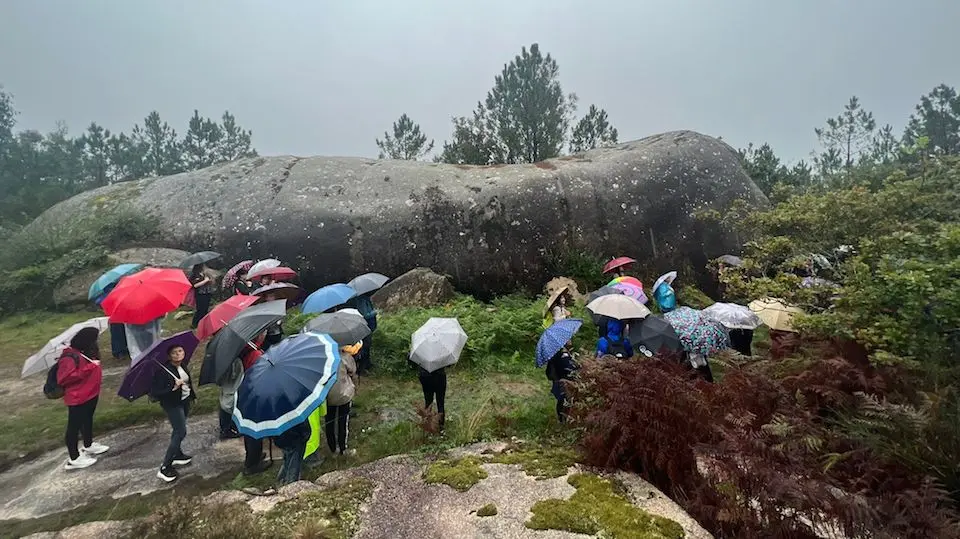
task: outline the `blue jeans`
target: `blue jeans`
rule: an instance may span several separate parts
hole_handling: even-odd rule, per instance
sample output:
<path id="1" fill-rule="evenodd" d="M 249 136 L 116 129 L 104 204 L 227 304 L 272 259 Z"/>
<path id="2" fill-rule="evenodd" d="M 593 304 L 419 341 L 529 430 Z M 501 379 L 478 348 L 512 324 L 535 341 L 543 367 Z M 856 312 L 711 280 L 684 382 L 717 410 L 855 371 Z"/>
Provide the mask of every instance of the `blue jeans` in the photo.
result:
<path id="1" fill-rule="evenodd" d="M 164 408 L 172 428 L 171 439 L 165 454 L 162 466 L 171 466 L 173 460 L 182 453 L 181 444 L 186 435 L 186 423 L 189 412 L 190 404 L 190 400 L 183 400 L 177 405 Z"/>
<path id="2" fill-rule="evenodd" d="M 303 458 L 306 448 L 306 440 L 303 443 L 291 448 L 283 448 L 283 463 L 278 475 L 278 481 L 282 484 L 288 484 L 300 480 Z"/>

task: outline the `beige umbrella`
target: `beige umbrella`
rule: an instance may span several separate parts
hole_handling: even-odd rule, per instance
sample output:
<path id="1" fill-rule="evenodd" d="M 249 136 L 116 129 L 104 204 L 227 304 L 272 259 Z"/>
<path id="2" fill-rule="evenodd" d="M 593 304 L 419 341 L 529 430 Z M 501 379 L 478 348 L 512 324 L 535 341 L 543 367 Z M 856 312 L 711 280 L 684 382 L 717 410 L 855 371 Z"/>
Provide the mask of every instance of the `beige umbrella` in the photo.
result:
<path id="1" fill-rule="evenodd" d="M 611 294 L 596 298 L 587 305 L 587 309 L 597 315 L 604 316 L 618 320 L 637 319 L 641 319 L 650 315 L 651 311 L 635 298 L 626 295 L 618 294 Z"/>
<path id="2" fill-rule="evenodd" d="M 569 291 L 569 286 L 562 286 L 553 292 L 549 297 L 546 303 L 543 313 L 545 317 L 550 311 L 555 302 L 560 298 L 560 296 Z"/>
<path id="3" fill-rule="evenodd" d="M 795 314 L 806 314 L 803 310 L 796 307 L 790 306 L 782 300 L 774 298 L 764 298 L 755 300 L 748 305 L 749 309 L 755 313 L 760 319 L 765 324 L 771 329 L 780 331 L 797 332 L 792 326 L 792 321 Z"/>

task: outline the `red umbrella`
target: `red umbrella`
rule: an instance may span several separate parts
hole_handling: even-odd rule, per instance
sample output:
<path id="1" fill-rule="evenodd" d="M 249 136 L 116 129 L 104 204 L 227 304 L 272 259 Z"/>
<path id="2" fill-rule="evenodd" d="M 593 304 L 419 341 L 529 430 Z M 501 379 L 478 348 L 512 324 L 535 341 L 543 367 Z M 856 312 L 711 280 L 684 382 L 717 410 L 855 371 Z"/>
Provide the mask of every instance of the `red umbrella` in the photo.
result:
<path id="1" fill-rule="evenodd" d="M 145 324 L 178 308 L 185 299 L 192 286 L 182 270 L 173 268 L 147 268 L 135 274 L 123 277 L 103 301 L 101 305 L 112 323 Z"/>
<path id="2" fill-rule="evenodd" d="M 225 301 L 219 304 L 215 307 L 205 316 L 201 319 L 195 332 L 198 339 L 202 340 L 212 336 L 221 329 L 243 310 L 252 305 L 261 299 L 259 296 L 235 295 Z"/>
<path id="3" fill-rule="evenodd" d="M 297 277 L 297 272 L 287 267 L 278 266 L 273 268 L 263 268 L 247 275 L 248 280 L 255 280 L 266 276 L 270 276 L 277 281 L 284 281 L 291 280 Z"/>
<path id="4" fill-rule="evenodd" d="M 636 260 L 629 257 L 619 257 L 615 258 L 604 265 L 602 272 L 604 274 L 612 272 L 618 268 L 632 264 L 637 262 Z"/>

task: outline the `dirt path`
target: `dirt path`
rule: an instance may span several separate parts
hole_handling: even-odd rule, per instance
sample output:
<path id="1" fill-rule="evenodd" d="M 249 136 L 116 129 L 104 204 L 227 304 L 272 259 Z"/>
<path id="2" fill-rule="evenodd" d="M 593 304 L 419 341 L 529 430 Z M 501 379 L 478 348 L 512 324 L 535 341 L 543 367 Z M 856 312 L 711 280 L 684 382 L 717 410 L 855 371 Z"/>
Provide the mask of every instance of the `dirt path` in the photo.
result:
<path id="1" fill-rule="evenodd" d="M 110 451 L 100 457 L 98 463 L 84 470 L 66 471 L 62 468 L 66 458 L 65 447 L 51 451 L 32 461 L 17 466 L 0 475 L 0 520 L 13 519 L 29 519 L 76 508 L 86 504 L 93 498 L 107 496 L 118 498 L 139 493 L 144 494 L 172 486 L 157 479 L 156 474 L 169 440 L 170 428 L 164 421 L 151 424 L 115 431 L 96 440 L 110 446 Z M 184 474 L 199 475 L 205 478 L 213 477 L 234 469 L 239 470 L 243 459 L 243 448 L 241 440 L 218 441 L 216 415 L 193 417 L 188 423 L 188 434 L 183 446 L 184 451 L 194 457 L 192 465 L 183 469 Z"/>

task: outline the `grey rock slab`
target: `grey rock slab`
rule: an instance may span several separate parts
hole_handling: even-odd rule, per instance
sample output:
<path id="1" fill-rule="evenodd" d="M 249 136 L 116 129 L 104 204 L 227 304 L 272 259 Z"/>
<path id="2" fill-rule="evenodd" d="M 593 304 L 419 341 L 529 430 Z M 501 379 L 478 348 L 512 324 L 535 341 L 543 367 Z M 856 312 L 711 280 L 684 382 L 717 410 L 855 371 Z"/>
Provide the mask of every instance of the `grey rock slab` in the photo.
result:
<path id="1" fill-rule="evenodd" d="M 27 536 L 23 539 L 88 539 L 92 538 L 101 539 L 119 539 L 127 536 L 131 530 L 133 523 L 126 521 L 96 521 L 73 526 L 57 532 L 41 532 Z"/>
<path id="2" fill-rule="evenodd" d="M 369 270 L 395 276 L 415 267 L 427 267 L 452 276 L 454 285 L 465 292 L 491 294 L 522 287 L 537 290 L 548 277 L 549 253 L 589 250 L 605 255 L 629 254 L 661 272 L 686 262 L 698 272 L 710 257 L 739 250 L 738 240 L 732 234 L 697 221 L 693 213 L 706 207 L 722 210 L 738 198 L 763 207 L 769 202 L 746 174 L 734 149 L 718 139 L 690 131 L 678 131 L 535 164 L 496 166 L 472 166 L 342 157 L 257 157 L 163 178 L 151 178 L 109 186 L 80 194 L 51 208 L 27 227 L 28 231 L 68 233 L 78 217 L 94 210 L 103 216 L 120 207 L 155 215 L 162 221 L 161 244 L 186 250 L 215 249 L 228 261 L 275 256 L 299 270 L 307 286 L 344 281 Z"/>
<path id="3" fill-rule="evenodd" d="M 96 464 L 87 469 L 67 471 L 63 468 L 66 458 L 66 448 L 51 451 L 32 461 L 18 465 L 0 475 L 0 520 L 13 519 L 30 519 L 83 506 L 94 498 L 107 496 L 120 498 L 134 494 L 145 494 L 173 486 L 157 478 L 156 474 L 169 441 L 170 427 L 166 422 L 157 422 L 148 425 L 125 429 L 97 437 L 96 441 L 110 446 L 110 450 L 99 457 Z M 217 476 L 227 471 L 240 469 L 244 456 L 242 440 L 219 441 L 216 415 L 192 417 L 188 422 L 188 433 L 182 449 L 193 457 L 193 464 L 181 468 L 182 476 L 197 475 L 206 478 Z"/>

